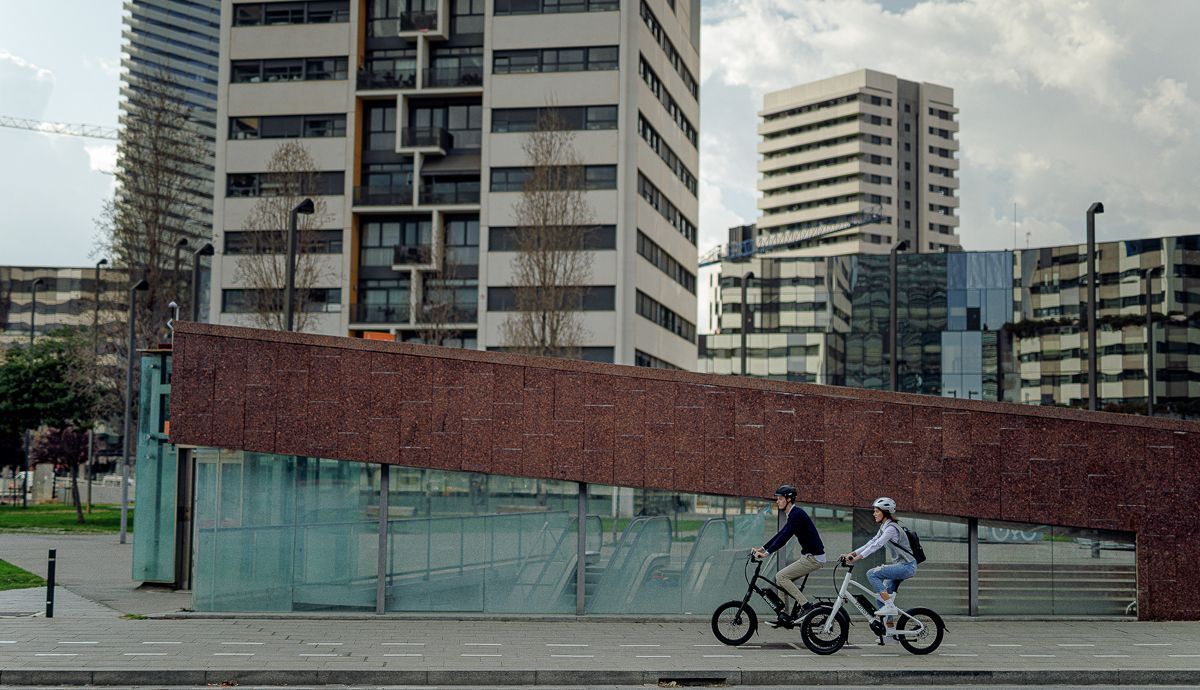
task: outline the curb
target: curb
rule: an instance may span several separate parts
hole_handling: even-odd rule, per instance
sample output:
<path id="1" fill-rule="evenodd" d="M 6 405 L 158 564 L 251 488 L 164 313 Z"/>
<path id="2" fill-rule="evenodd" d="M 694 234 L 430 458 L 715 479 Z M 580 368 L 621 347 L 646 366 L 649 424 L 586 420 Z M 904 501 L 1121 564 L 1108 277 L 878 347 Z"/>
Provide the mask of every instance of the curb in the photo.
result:
<path id="1" fill-rule="evenodd" d="M 899 670 L 889 669 L 867 670 L 724 671 L 532 670 L 222 670 L 65 670 L 33 669 L 0 671 L 0 686 L 219 686 L 242 685 L 273 686 L 382 685 L 444 685 L 448 686 L 513 685 L 653 685 L 675 681 L 680 685 L 756 686 L 760 685 L 835 686 L 904 685 L 1175 685 L 1200 686 L 1200 669 L 1159 671 L 1141 670 Z"/>

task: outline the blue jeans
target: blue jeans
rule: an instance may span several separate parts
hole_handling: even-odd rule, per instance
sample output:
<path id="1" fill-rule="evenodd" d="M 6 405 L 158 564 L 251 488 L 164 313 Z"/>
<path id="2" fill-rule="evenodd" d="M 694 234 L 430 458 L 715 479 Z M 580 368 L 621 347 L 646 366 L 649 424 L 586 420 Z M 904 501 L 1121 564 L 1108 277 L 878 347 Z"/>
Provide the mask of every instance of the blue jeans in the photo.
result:
<path id="1" fill-rule="evenodd" d="M 902 562 L 882 565 L 872 568 L 867 572 L 867 578 L 876 593 L 887 591 L 890 595 L 895 593 L 897 583 L 914 576 L 916 572 L 916 562 Z"/>

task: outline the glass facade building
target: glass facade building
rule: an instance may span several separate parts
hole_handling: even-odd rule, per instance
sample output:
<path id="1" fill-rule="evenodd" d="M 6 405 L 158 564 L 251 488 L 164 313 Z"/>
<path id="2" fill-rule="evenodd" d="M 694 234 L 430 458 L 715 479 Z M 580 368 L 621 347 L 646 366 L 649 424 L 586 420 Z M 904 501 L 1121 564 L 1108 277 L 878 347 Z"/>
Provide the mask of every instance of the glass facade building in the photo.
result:
<path id="1" fill-rule="evenodd" d="M 1087 405 L 1086 247 L 1069 246 L 1011 251 L 897 255 L 896 285 L 898 390 L 949 397 L 1070 406 Z M 719 282 L 714 280 L 712 302 L 717 305 L 714 332 L 701 337 L 700 367 L 703 372 L 740 374 L 743 275 L 750 269 L 755 276 L 747 287 L 752 326 L 746 337 L 747 374 L 778 379 L 878 389 L 890 387 L 890 272 L 888 255 L 856 255 L 829 257 L 755 257 L 748 262 L 722 264 Z M 1200 290 L 1200 235 L 1097 243 L 1098 397 L 1105 410 L 1144 412 L 1148 399 L 1145 272 L 1162 268 L 1151 277 L 1149 295 L 1154 346 L 1155 411 L 1194 416 L 1200 386 Z"/>

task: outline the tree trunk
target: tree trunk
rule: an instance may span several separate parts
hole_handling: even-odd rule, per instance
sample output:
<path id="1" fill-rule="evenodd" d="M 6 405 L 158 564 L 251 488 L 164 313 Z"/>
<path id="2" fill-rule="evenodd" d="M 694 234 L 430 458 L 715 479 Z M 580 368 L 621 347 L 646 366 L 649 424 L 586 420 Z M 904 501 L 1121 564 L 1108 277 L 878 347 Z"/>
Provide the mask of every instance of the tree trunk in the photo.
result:
<path id="1" fill-rule="evenodd" d="M 78 485 L 78 463 L 72 463 L 71 470 L 71 487 L 72 501 L 76 511 L 77 520 L 77 524 L 84 524 L 85 520 L 83 514 Z"/>

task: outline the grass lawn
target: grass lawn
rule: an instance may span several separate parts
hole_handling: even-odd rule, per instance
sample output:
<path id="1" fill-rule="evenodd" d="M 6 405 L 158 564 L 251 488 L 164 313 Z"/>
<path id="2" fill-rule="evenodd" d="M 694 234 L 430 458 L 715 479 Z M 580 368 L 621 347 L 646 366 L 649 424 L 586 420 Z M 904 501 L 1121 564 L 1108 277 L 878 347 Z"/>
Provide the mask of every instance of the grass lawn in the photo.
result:
<path id="1" fill-rule="evenodd" d="M 77 524 L 75 509 L 72 505 L 52 504 L 39 504 L 23 508 L 19 506 L 0 506 L 0 532 L 23 531 L 71 532 L 94 533 L 119 531 L 120 513 L 120 505 L 93 505 L 93 510 L 89 515 L 85 505 L 84 512 L 84 524 Z M 132 532 L 134 511 L 131 507 L 128 513 L 127 529 Z"/>
<path id="2" fill-rule="evenodd" d="M 15 589 L 20 589 L 44 586 L 46 583 L 42 578 L 19 568 L 3 560 L 0 560 L 0 591 Z"/>

